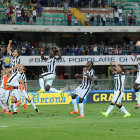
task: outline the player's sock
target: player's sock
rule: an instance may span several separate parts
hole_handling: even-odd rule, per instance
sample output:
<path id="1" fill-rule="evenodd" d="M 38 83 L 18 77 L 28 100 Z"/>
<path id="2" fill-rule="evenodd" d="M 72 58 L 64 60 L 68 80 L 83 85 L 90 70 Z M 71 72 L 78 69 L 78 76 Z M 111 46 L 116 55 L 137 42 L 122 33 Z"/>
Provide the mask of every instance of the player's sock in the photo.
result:
<path id="1" fill-rule="evenodd" d="M 72 99 L 72 102 L 74 106 L 74 111 L 78 111 L 77 103 L 76 99 Z"/>
<path id="2" fill-rule="evenodd" d="M 120 109 L 120 110 L 126 114 L 130 114 L 125 108 L 123 105 Z"/>
<path id="3" fill-rule="evenodd" d="M 13 111 L 16 112 L 17 112 L 16 103 L 13 103 Z"/>
<path id="4" fill-rule="evenodd" d="M 11 105 L 9 103 L 8 110 L 11 111 Z"/>
<path id="5" fill-rule="evenodd" d="M 115 105 L 110 105 L 107 111 L 106 112 L 107 115 L 109 115 L 109 113 L 113 110 L 114 106 Z"/>
<path id="6" fill-rule="evenodd" d="M 137 98 L 137 104 L 140 104 L 140 92 L 138 91 L 139 92 L 135 92 L 135 94 Z"/>
<path id="7" fill-rule="evenodd" d="M 1 109 L 5 109 L 6 108 L 1 100 L 0 101 L 0 106 L 3 108 Z"/>
<path id="8" fill-rule="evenodd" d="M 84 104 L 83 103 L 79 103 L 80 115 L 83 116 L 84 116 Z"/>
<path id="9" fill-rule="evenodd" d="M 61 91 L 54 88 L 50 88 L 49 92 L 50 91 L 54 93 L 61 93 Z"/>
<path id="10" fill-rule="evenodd" d="M 36 107 L 34 103 L 33 102 L 32 100 L 30 103 L 33 107 L 35 110 L 36 108 Z"/>
<path id="11" fill-rule="evenodd" d="M 43 78 L 39 78 L 39 82 L 41 90 L 45 90 L 44 86 L 44 82 Z"/>
<path id="12" fill-rule="evenodd" d="M 24 105 L 23 101 L 22 103 L 21 103 L 23 107 Z"/>

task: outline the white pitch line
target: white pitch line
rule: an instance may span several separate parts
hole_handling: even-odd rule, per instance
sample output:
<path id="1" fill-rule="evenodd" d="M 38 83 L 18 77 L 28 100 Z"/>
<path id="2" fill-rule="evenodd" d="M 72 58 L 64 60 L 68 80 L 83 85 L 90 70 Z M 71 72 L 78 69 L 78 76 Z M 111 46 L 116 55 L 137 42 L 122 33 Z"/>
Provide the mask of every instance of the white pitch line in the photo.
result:
<path id="1" fill-rule="evenodd" d="M 6 128 L 4 127 L 9 127 L 7 126 L 0 126 L 1 127 Z"/>

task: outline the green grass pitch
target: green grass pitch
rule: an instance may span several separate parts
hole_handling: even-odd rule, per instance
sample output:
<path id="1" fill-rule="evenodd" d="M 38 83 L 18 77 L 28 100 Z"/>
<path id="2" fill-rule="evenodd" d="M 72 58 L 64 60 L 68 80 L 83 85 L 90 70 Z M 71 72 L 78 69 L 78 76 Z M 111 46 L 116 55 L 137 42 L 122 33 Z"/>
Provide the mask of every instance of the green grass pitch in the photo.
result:
<path id="1" fill-rule="evenodd" d="M 140 109 L 135 110 L 134 107 L 136 103 L 123 103 L 127 110 L 132 114 L 132 118 L 123 118 L 123 114 L 116 106 L 108 118 L 104 118 L 100 113 L 102 111 L 106 111 L 110 103 L 100 103 L 98 104 L 85 104 L 85 118 L 76 118 L 77 115 L 69 115 L 69 112 L 73 110 L 73 105 L 56 105 L 38 106 L 40 111 L 40 115 L 36 114 L 31 106 L 28 106 L 27 112 L 25 113 L 23 108 L 21 105 L 19 108 L 20 113 L 16 116 L 12 116 L 3 114 L 0 114 L 0 140 L 140 140 Z M 6 125 L 8 127 L 2 127 Z"/>

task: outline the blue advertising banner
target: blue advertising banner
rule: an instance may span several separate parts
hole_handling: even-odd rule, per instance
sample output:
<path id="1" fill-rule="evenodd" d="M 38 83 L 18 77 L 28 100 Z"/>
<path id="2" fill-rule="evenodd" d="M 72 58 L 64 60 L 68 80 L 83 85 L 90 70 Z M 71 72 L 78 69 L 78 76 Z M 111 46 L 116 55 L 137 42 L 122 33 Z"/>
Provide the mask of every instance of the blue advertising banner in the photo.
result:
<path id="1" fill-rule="evenodd" d="M 114 94 L 114 91 L 112 90 L 101 90 L 99 91 L 90 91 L 89 95 L 87 97 L 87 102 L 85 103 L 103 103 L 110 102 Z M 125 90 L 124 93 L 123 97 L 122 102 L 134 102 L 136 101 L 136 97 L 134 93 L 134 90 Z"/>

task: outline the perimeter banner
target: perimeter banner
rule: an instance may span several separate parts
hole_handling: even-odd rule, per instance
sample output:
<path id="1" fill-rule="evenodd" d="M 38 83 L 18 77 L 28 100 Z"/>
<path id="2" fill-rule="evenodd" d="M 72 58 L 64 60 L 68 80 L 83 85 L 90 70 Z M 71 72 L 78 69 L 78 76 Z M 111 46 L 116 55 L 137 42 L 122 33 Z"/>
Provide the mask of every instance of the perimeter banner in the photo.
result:
<path id="1" fill-rule="evenodd" d="M 122 65 L 137 65 L 138 61 L 134 56 L 130 55 L 115 55 L 117 56 L 113 55 L 98 55 L 96 56 L 92 55 L 90 56 L 62 56 L 62 59 L 57 62 L 57 66 L 79 66 L 84 65 L 88 62 L 86 61 L 93 61 L 94 63 L 94 65 L 110 65 L 110 62 L 115 62 Z M 25 65 L 26 66 L 46 66 L 47 64 L 43 59 L 42 61 L 40 56 L 20 56 L 21 64 Z"/>
<path id="2" fill-rule="evenodd" d="M 105 103 L 110 102 L 114 94 L 113 90 L 103 90 L 105 91 L 101 90 L 103 91 L 91 91 L 87 97 L 87 102 L 85 103 Z M 134 91 L 132 90 L 125 90 L 124 93 L 123 97 L 122 102 L 134 102 L 136 101 L 136 97 Z"/>
<path id="3" fill-rule="evenodd" d="M 62 104 L 71 104 L 72 102 L 72 97 L 71 99 L 72 92 L 70 91 L 68 91 L 64 93 L 64 97 L 62 101 L 61 97 L 59 93 L 41 93 L 39 94 L 35 92 L 28 92 L 28 94 L 32 101 L 37 105 L 45 105 Z M 90 91 L 87 97 L 84 101 L 84 103 L 106 103 L 110 102 L 112 98 L 114 93 L 113 94 L 113 90 L 101 90 L 99 91 Z M 136 102 L 136 98 L 133 90 L 125 90 L 124 95 L 122 101 L 123 102 Z M 22 102 L 27 103 L 27 101 L 23 99 L 22 100 L 21 98 Z M 77 103 L 79 102 L 79 98 L 77 98 Z M 29 106 L 29 103 L 28 104 Z"/>
<path id="4" fill-rule="evenodd" d="M 37 105 L 43 105 L 58 104 L 70 104 L 72 100 L 71 98 L 71 94 L 70 92 L 64 93 L 64 97 L 62 101 L 61 97 L 59 93 L 39 93 L 41 94 L 34 92 L 28 92 L 28 95 L 31 100 Z M 27 103 L 27 101 L 23 99 L 21 99 L 22 102 Z"/>

